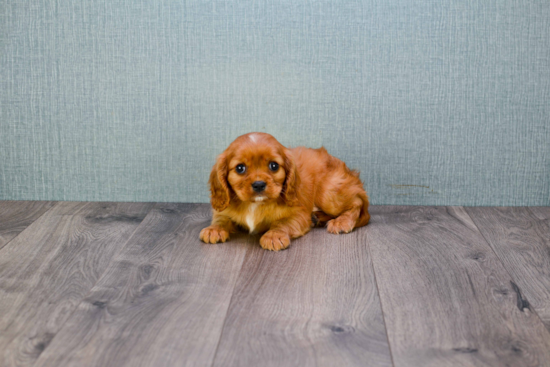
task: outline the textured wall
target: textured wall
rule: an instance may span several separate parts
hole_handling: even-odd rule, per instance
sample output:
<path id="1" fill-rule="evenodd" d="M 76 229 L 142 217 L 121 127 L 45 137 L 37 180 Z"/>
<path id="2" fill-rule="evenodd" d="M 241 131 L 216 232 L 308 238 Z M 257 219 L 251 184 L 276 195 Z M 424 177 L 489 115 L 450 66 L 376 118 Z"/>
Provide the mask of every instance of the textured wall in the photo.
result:
<path id="1" fill-rule="evenodd" d="M 360 170 L 374 204 L 550 205 L 550 2 L 546 0 L 468 0 L 266 1 L 262 0 L 230 2 L 207 1 L 69 0 L 1 0 L 0 177 L 0 199 L 25 199 L 148 201 L 208 201 L 207 178 L 215 157 L 238 135 L 252 131 L 272 132 L 284 145 L 324 146 L 334 154 Z"/>

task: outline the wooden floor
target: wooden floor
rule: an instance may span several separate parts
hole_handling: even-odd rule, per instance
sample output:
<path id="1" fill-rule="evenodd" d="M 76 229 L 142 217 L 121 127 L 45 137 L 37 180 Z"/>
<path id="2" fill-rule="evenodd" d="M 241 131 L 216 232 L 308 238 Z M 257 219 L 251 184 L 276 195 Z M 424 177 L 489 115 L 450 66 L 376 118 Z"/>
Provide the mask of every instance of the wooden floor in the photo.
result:
<path id="1" fill-rule="evenodd" d="M 5 202 L 0 202 L 0 366 L 420 366 L 550 366 L 550 208 L 535 207 L 495 208 L 385 206 L 371 207 L 372 223 L 347 235 L 330 235 L 320 227 L 294 242 L 288 250 L 276 253 L 260 249 L 258 236 L 236 235 L 227 244 L 207 245 L 199 242 L 199 231 L 209 223 L 210 211 L 208 204 L 188 204 L 39 202 Z"/>

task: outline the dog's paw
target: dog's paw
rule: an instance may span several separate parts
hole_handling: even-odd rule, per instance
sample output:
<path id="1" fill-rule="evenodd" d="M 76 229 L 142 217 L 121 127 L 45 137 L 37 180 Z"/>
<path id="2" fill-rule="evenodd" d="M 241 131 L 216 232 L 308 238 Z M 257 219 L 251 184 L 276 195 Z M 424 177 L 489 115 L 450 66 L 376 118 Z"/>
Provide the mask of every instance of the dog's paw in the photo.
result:
<path id="1" fill-rule="evenodd" d="M 215 226 L 210 226 L 200 231 L 200 239 L 204 242 L 213 244 L 221 242 L 226 242 L 229 237 L 229 232 L 221 227 Z"/>
<path id="2" fill-rule="evenodd" d="M 347 218 L 341 218 L 339 217 L 328 221 L 327 226 L 327 231 L 330 233 L 335 234 L 348 233 L 352 231 L 354 227 L 355 223 Z"/>
<path id="3" fill-rule="evenodd" d="M 268 250 L 273 251 L 277 251 L 285 249 L 289 247 L 290 243 L 290 239 L 289 235 L 283 232 L 279 232 L 270 230 L 263 235 L 260 239 L 260 244 L 262 248 Z"/>

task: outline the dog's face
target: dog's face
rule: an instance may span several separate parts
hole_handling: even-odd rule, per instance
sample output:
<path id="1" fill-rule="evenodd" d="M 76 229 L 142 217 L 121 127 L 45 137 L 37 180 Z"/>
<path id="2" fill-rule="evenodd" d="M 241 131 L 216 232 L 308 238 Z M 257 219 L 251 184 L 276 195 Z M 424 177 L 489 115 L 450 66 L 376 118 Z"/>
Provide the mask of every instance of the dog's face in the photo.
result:
<path id="1" fill-rule="evenodd" d="M 221 154 L 213 168 L 210 178 L 212 197 L 212 205 L 215 210 L 222 211 L 229 205 L 230 201 L 238 199 L 242 202 L 264 202 L 281 198 L 286 202 L 295 199 L 294 185 L 295 177 L 295 169 L 290 152 L 269 134 L 261 133 L 251 133 L 239 137 Z"/>
<path id="2" fill-rule="evenodd" d="M 286 172 L 284 166 L 284 159 L 281 154 L 273 145 L 262 146 L 248 145 L 237 147 L 229 161 L 227 178 L 230 186 L 241 201 L 250 201 L 259 202 L 271 199 L 277 199 L 281 192 L 286 176 Z"/>

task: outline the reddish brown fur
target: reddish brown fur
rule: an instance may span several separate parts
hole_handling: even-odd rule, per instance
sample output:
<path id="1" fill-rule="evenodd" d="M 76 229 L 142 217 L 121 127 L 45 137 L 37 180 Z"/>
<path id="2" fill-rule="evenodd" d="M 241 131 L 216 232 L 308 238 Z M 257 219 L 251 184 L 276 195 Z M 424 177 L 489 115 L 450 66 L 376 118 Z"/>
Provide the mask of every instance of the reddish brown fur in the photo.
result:
<path id="1" fill-rule="evenodd" d="M 299 147 L 292 149 L 285 148 L 271 135 L 264 133 L 250 133 L 239 137 L 219 156 L 212 170 L 209 181 L 211 188 L 211 201 L 213 212 L 212 224 L 200 232 L 200 239 L 207 243 L 225 242 L 240 227 L 252 232 L 265 233 L 260 240 L 260 245 L 265 249 L 277 251 L 289 247 L 290 239 L 302 236 L 308 232 L 313 225 L 312 213 L 318 224 L 327 226 L 328 232 L 336 234 L 350 232 L 355 228 L 366 225 L 370 218 L 368 211 L 369 202 L 358 172 L 350 169 L 340 160 L 330 155 L 324 148 L 314 149 Z M 252 183 L 259 180 L 265 181 L 267 185 L 266 190 L 259 195 L 252 190 Z M 243 163 L 246 167 L 245 174 L 238 174 L 234 168 Z M 279 169 L 275 172 L 268 170 L 271 161 L 279 163 Z M 260 202 L 255 201 L 258 196 L 266 197 Z"/>

